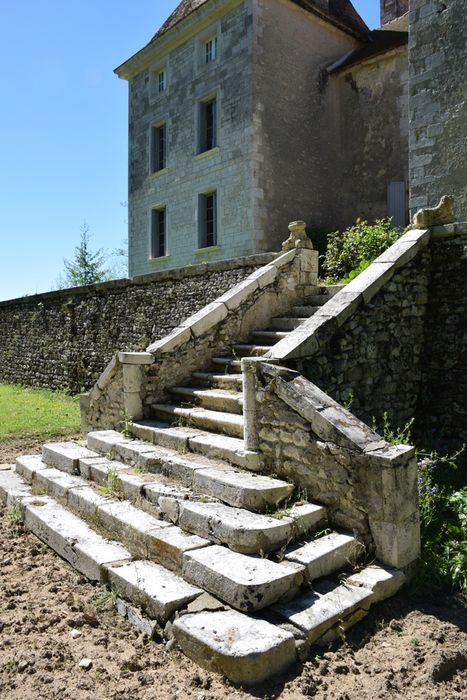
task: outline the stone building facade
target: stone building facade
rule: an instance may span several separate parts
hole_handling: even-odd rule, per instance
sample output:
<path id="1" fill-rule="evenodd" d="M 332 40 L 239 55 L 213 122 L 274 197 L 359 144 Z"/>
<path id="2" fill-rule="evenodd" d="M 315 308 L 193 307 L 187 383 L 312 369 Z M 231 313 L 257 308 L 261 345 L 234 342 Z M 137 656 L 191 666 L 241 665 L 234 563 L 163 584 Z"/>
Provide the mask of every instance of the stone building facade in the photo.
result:
<path id="1" fill-rule="evenodd" d="M 129 263 L 131 276 L 163 269 L 279 249 L 288 222 L 299 217 L 316 226 L 332 228 L 352 223 L 358 215 L 370 218 L 398 213 L 401 225 L 406 223 L 407 143 L 407 28 L 390 25 L 390 31 L 370 31 L 348 0 L 183 0 L 149 44 L 115 71 L 129 83 Z M 393 19 L 403 12 L 403 2 L 385 9 L 384 19 Z M 388 205 L 388 191 L 396 183 L 396 199 Z"/>
<path id="2" fill-rule="evenodd" d="M 435 0 L 410 0 L 410 40 L 409 57 L 411 69 L 410 88 L 410 161 L 411 207 L 413 211 L 423 207 L 436 205 L 442 195 L 450 194 L 455 196 L 455 219 L 467 220 L 467 97 L 466 86 L 467 64 L 467 37 L 466 6 L 464 0 L 450 0 L 446 2 Z"/>

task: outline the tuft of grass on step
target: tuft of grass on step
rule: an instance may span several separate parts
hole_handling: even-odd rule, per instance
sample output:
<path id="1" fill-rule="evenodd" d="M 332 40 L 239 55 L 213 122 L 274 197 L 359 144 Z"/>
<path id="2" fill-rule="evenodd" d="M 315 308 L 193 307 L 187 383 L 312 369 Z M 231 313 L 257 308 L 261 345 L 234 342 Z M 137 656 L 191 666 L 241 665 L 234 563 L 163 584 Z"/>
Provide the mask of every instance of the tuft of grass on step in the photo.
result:
<path id="1" fill-rule="evenodd" d="M 45 439 L 52 437 L 78 433 L 80 424 L 79 396 L 70 396 L 63 392 L 43 389 L 30 388 L 18 385 L 0 384 L 0 443 L 12 437 L 36 435 Z"/>

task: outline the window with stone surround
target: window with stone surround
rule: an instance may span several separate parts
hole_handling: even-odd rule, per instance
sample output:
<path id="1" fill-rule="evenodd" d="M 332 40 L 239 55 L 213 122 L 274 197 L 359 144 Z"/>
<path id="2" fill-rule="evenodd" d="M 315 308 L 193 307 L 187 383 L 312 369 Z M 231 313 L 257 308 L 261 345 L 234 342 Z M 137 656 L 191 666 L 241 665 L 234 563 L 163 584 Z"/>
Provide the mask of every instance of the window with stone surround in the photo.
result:
<path id="1" fill-rule="evenodd" d="M 201 153 L 211 150 L 217 146 L 217 98 L 214 96 L 201 101 L 199 105 L 199 145 L 198 152 Z"/>
<path id="2" fill-rule="evenodd" d="M 204 62 L 207 64 L 212 62 L 216 60 L 217 56 L 217 49 L 218 45 L 217 36 L 213 36 L 204 43 Z"/>
<path id="3" fill-rule="evenodd" d="M 164 170 L 167 166 L 167 126 L 165 122 L 158 124 L 151 127 L 151 173 L 156 173 Z"/>
<path id="4" fill-rule="evenodd" d="M 166 215 L 166 207 L 154 209 L 151 212 L 151 258 L 153 259 L 167 256 L 167 238 Z"/>
<path id="5" fill-rule="evenodd" d="M 199 248 L 203 248 L 212 247 L 217 245 L 217 191 L 213 191 L 199 195 L 198 220 L 199 218 Z"/>

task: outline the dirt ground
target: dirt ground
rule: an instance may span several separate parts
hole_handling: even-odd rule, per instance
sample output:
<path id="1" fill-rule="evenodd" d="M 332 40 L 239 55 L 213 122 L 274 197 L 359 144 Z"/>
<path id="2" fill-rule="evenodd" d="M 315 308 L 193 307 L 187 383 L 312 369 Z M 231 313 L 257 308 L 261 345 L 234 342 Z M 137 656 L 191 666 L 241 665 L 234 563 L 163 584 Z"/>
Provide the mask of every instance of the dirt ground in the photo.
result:
<path id="1" fill-rule="evenodd" d="M 365 619 L 349 632 L 346 639 L 328 649 L 315 648 L 309 661 L 294 667 L 284 676 L 252 690 L 233 686 L 216 674 L 199 668 L 175 648 L 168 649 L 162 641 L 151 642 L 119 617 L 110 606 L 96 608 L 96 597 L 101 589 L 78 574 L 32 535 L 13 523 L 5 509 L 0 505 L 0 699 L 5 700 L 184 700 L 212 700 L 265 698 L 287 700 L 311 697 L 321 700 L 372 700 L 376 698 L 426 700 L 465 700 L 467 693 L 467 599 L 461 595 L 427 599 L 404 593 L 375 607 Z M 13 462 L 15 454 L 36 452 L 41 446 L 31 438 L 28 444 L 0 445 L 0 463 Z M 79 664 L 87 658 L 86 668 Z"/>

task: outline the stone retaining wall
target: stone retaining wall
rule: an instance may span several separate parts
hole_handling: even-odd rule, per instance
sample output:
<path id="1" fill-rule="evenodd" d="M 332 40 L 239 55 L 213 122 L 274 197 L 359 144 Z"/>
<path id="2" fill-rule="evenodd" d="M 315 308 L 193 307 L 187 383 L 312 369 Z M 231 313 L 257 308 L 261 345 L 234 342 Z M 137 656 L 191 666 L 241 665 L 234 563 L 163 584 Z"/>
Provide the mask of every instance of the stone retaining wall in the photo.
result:
<path id="1" fill-rule="evenodd" d="M 275 258 L 274 253 L 201 265 L 123 280 L 25 297 L 0 303 L 0 381 L 58 389 L 67 389 L 74 393 L 88 389 L 93 385 L 115 352 L 122 350 L 142 350 L 150 343 L 163 337 L 186 318 L 217 298 L 256 269 Z"/>
<path id="2" fill-rule="evenodd" d="M 421 359 L 422 371 L 422 386 L 417 413 L 417 432 L 420 444 L 446 452 L 453 452 L 467 441 L 467 235 L 445 240 L 433 240 L 431 244 L 430 281 L 428 300 L 429 313 L 426 314 L 424 351 Z M 467 463 L 467 454 L 463 459 Z"/>

